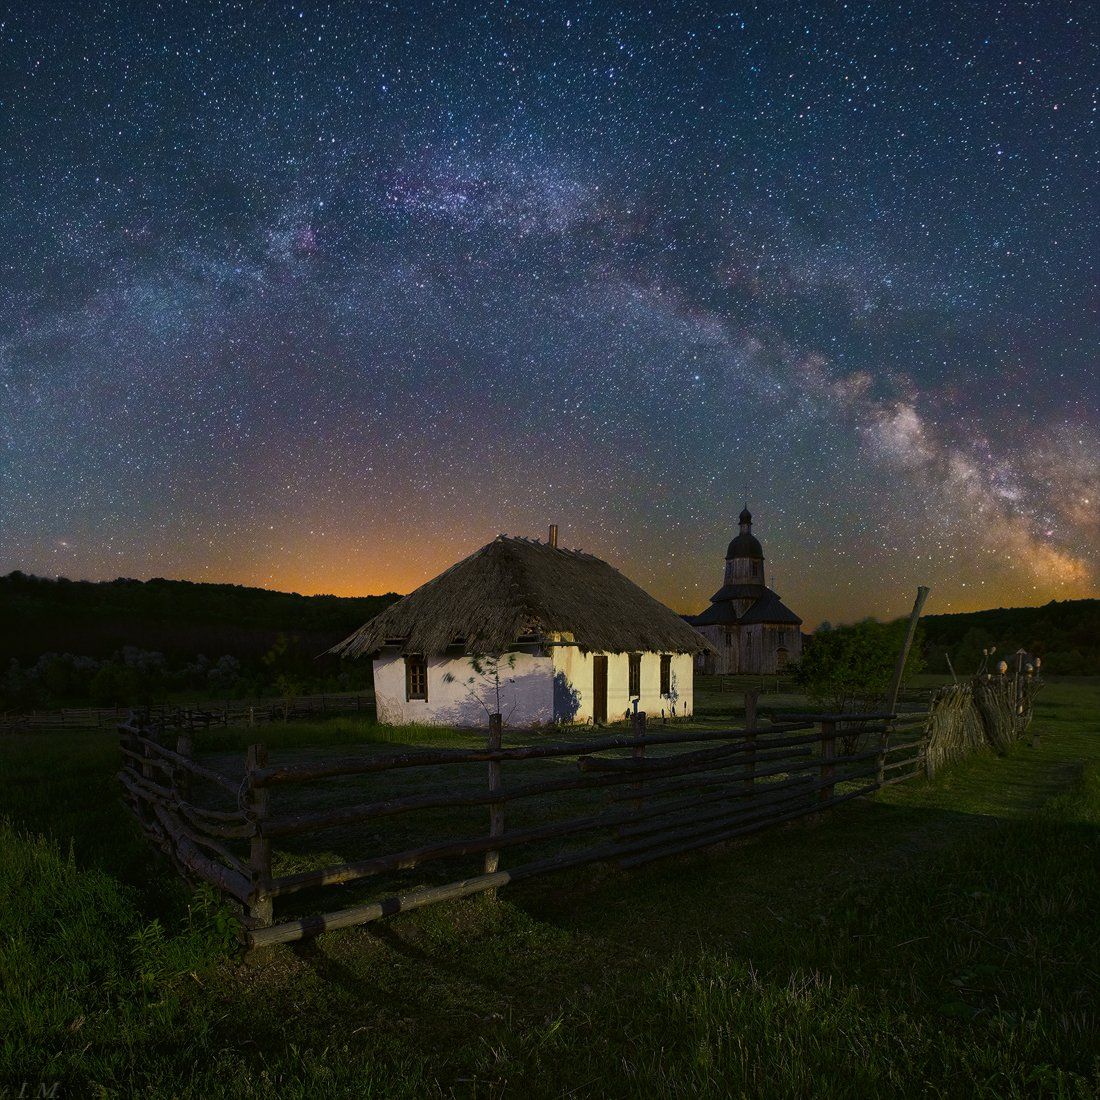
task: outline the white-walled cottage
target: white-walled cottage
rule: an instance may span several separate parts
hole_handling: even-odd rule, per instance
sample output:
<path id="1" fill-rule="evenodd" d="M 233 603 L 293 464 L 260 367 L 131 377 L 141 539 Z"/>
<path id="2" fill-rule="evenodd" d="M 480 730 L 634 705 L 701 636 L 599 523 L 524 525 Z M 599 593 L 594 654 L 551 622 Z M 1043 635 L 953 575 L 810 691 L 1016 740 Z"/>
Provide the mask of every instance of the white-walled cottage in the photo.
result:
<path id="1" fill-rule="evenodd" d="M 709 646 L 695 629 L 604 561 L 589 554 L 557 547 L 553 529 L 550 543 L 501 536 L 386 609 L 331 651 L 348 658 L 372 656 L 379 721 L 480 727 L 498 706 L 507 726 L 620 721 L 635 707 L 652 715 L 693 713 L 693 658 Z"/>

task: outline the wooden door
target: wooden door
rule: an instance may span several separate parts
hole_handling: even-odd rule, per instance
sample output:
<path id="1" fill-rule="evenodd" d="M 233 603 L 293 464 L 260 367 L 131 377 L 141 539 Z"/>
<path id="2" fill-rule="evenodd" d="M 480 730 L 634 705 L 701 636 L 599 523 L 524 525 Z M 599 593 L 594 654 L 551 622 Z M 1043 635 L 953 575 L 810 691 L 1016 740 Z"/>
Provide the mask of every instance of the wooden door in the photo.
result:
<path id="1" fill-rule="evenodd" d="M 593 719 L 595 723 L 604 725 L 607 721 L 608 659 L 606 655 L 594 655 L 593 660 Z"/>

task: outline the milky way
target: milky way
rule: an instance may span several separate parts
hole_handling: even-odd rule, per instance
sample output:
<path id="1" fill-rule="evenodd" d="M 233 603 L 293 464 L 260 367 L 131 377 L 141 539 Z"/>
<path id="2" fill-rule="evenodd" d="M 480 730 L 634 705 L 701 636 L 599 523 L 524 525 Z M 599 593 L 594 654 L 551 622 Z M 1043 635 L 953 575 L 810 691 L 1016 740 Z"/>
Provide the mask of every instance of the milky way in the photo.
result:
<path id="1" fill-rule="evenodd" d="M 776 588 L 810 622 L 904 611 L 918 582 L 933 586 L 932 611 L 1044 601 L 1096 593 L 1100 539 L 1100 328 L 1097 321 L 1097 21 L 1091 4 L 653 4 L 200 4 L 19 5 L 3 17 L 0 303 L 0 568 L 92 578 L 163 575 L 343 594 L 409 589 L 500 532 L 538 536 L 557 521 L 565 543 L 600 553 L 678 610 L 698 610 L 721 581 L 723 551 L 747 495 Z"/>

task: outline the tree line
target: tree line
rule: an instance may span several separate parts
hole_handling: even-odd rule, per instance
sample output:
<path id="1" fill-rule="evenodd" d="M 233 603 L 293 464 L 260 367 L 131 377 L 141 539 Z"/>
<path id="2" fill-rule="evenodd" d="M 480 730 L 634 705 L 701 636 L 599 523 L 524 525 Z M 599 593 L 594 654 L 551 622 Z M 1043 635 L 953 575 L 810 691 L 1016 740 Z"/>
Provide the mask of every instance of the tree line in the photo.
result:
<path id="1" fill-rule="evenodd" d="M 31 576 L 17 571 L 0 578 L 0 712 L 82 705 L 121 706 L 150 702 L 346 690 L 370 687 L 370 662 L 344 662 L 320 655 L 399 597 L 394 593 L 364 597 L 306 596 L 236 585 L 155 579 L 93 582 Z"/>
<path id="2" fill-rule="evenodd" d="M 318 657 L 399 597 L 396 593 L 365 597 L 307 596 L 237 585 L 159 579 L 94 582 L 41 578 L 16 571 L 0 578 L 0 711 L 89 704 L 109 706 L 164 701 L 362 689 L 371 685 L 370 662 Z M 1005 657 L 1020 647 L 1042 658 L 1045 674 L 1100 675 L 1100 600 L 1053 601 L 1044 606 L 925 616 L 906 671 L 948 672 L 947 654 L 960 677 L 976 671 L 984 650 L 995 646 Z M 842 627 L 821 626 L 809 640 L 798 675 L 809 693 L 832 703 L 871 697 L 886 689 L 904 624 L 869 621 Z"/>

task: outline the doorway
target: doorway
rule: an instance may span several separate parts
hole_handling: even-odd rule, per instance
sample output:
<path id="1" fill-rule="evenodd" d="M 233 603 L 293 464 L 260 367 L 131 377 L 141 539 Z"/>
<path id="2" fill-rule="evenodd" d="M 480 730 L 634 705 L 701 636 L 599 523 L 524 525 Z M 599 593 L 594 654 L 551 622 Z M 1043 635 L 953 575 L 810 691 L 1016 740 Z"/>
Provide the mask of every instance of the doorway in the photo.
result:
<path id="1" fill-rule="evenodd" d="M 607 655 L 593 655 L 593 721 L 597 724 L 606 724 L 607 720 L 608 661 Z"/>

